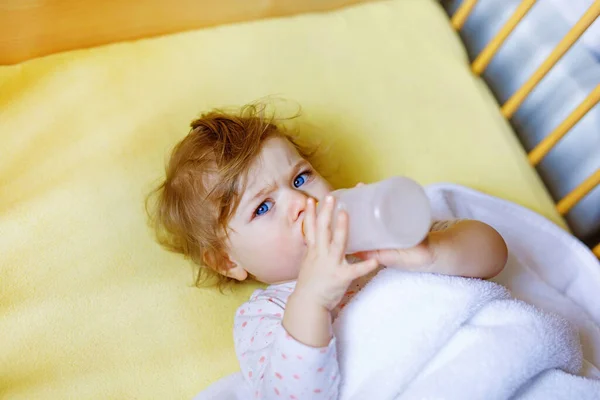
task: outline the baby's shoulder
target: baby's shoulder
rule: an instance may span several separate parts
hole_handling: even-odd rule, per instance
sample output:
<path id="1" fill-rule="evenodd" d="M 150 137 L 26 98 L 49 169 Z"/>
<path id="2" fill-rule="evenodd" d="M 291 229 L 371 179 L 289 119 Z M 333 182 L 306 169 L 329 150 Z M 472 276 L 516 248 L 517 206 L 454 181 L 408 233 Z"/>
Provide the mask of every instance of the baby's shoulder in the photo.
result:
<path id="1" fill-rule="evenodd" d="M 258 306 L 260 310 L 269 309 L 274 307 L 284 309 L 288 299 L 295 287 L 295 282 L 291 282 L 289 283 L 271 285 L 263 289 L 255 290 L 247 301 L 238 308 L 238 312 L 236 314 L 244 313 L 250 309 L 254 309 Z"/>

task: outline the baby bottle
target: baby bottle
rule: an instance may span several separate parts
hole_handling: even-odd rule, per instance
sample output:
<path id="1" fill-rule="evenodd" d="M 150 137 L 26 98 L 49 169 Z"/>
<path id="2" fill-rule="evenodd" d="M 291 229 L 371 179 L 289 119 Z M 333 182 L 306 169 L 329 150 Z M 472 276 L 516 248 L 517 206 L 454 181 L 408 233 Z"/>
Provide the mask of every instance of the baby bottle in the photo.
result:
<path id="1" fill-rule="evenodd" d="M 347 189 L 336 190 L 330 194 L 336 198 L 336 211 L 345 210 L 349 217 L 349 228 L 347 248 L 347 253 L 351 254 L 356 252 L 383 249 L 408 248 L 416 246 L 425 238 L 430 228 L 431 220 L 431 212 L 428 198 L 423 189 L 418 183 L 409 178 L 397 176 L 375 183 Z M 337 213 L 334 213 L 334 224 Z"/>

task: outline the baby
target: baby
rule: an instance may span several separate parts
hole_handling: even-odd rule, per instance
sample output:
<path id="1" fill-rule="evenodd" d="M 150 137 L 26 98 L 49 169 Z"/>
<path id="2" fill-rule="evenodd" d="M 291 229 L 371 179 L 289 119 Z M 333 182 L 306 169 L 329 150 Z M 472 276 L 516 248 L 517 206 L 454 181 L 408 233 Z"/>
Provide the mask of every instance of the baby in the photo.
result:
<path id="1" fill-rule="evenodd" d="M 170 249 L 181 253 L 201 266 L 200 271 L 211 271 L 226 280 L 244 281 L 251 278 L 269 285 L 265 290 L 258 290 L 236 311 L 234 327 L 235 348 L 242 372 L 257 399 L 337 399 L 340 380 L 332 322 L 338 312 L 368 281 L 383 266 L 405 270 L 454 275 L 486 279 L 498 274 L 506 263 L 507 249 L 502 237 L 486 224 L 471 220 L 435 222 L 427 238 L 416 247 L 408 250 L 385 249 L 357 254 L 353 263 L 347 261 L 345 250 L 349 218 L 342 211 L 334 226 L 330 227 L 335 201 L 329 194 L 333 187 L 310 165 L 310 154 L 282 127 L 273 120 L 261 117 L 262 107 L 245 106 L 239 113 L 209 112 L 191 123 L 192 130 L 174 149 L 166 171 L 166 179 L 157 191 L 156 226 L 159 240 Z M 323 206 L 316 212 L 315 201 L 322 201 Z"/>

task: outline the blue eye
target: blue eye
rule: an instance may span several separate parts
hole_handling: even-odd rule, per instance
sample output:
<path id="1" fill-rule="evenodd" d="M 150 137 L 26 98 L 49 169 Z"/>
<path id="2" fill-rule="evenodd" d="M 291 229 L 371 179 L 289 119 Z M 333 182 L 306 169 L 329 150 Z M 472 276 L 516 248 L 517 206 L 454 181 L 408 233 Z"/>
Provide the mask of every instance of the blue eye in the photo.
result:
<path id="1" fill-rule="evenodd" d="M 259 205 L 255 211 L 255 215 L 258 216 L 260 216 L 268 212 L 272 207 L 273 203 L 270 201 L 265 201 Z"/>
<path id="2" fill-rule="evenodd" d="M 310 172 L 303 172 L 295 178 L 293 184 L 295 188 L 298 188 L 305 184 L 308 179 L 309 175 L 310 177 Z"/>

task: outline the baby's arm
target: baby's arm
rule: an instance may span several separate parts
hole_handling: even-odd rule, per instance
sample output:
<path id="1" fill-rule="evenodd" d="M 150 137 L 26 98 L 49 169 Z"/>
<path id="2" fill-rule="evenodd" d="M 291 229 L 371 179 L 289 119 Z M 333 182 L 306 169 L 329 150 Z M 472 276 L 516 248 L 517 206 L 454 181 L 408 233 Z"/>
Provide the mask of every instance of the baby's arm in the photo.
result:
<path id="1" fill-rule="evenodd" d="M 366 261 L 349 265 L 344 258 L 349 220 L 344 212 L 340 213 L 335 227 L 331 230 L 331 220 L 336 201 L 328 196 L 317 218 L 314 199 L 308 199 L 304 224 L 307 249 L 293 293 L 289 297 L 286 303 L 277 292 L 258 296 L 241 308 L 238 313 L 234 330 L 237 354 L 245 377 L 251 383 L 258 398 L 282 398 L 292 399 L 319 398 L 338 398 L 339 374 L 335 346 L 331 325 L 331 312 L 338 304 L 353 280 L 374 270 L 378 266 L 374 260 Z"/>
<path id="2" fill-rule="evenodd" d="M 506 264 L 508 253 L 505 241 L 497 231 L 485 223 L 474 220 L 461 220 L 444 230 L 430 232 L 427 239 L 427 244 L 433 256 L 432 262 L 429 266 L 429 271 L 445 274 L 488 279 L 498 275 Z"/>
<path id="3" fill-rule="evenodd" d="M 482 222 L 474 220 L 461 220 L 449 223 L 447 227 L 440 226 L 440 230 L 433 230 L 421 244 L 412 249 L 383 250 L 360 253 L 356 256 L 365 259 L 376 259 L 383 265 L 414 271 L 428 272 L 469 277 L 489 279 L 500 273 L 506 264 L 508 253 L 506 244 L 500 234 L 490 226 Z"/>
<path id="4" fill-rule="evenodd" d="M 322 347 L 310 347 L 296 340 L 282 327 L 283 302 L 275 297 L 270 297 L 268 291 L 243 305 L 236 314 L 234 331 L 236 351 L 244 378 L 251 384 L 253 398 L 266 399 L 299 399 L 312 398 L 319 393 L 324 399 L 337 397 L 340 378 L 337 361 L 335 339 L 330 336 Z"/>

